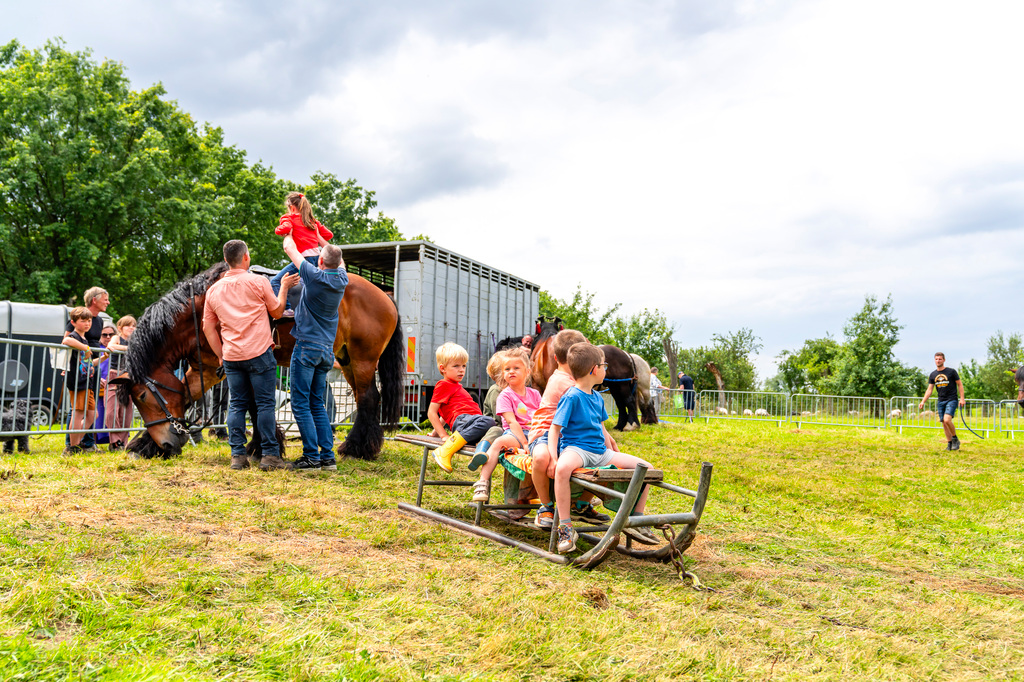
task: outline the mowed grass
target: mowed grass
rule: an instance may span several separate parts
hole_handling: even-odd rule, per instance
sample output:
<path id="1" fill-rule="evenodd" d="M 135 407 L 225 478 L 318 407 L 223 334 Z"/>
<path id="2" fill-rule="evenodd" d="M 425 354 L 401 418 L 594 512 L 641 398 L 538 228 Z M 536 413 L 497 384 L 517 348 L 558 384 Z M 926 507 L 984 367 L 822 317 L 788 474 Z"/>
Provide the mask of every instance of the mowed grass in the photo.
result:
<path id="1" fill-rule="evenodd" d="M 711 591 L 698 591 L 679 581 L 671 567 L 615 556 L 590 573 L 566 568 L 399 513 L 397 502 L 414 501 L 419 449 L 389 442 L 376 462 L 344 460 L 335 475 L 300 476 L 286 472 L 229 471 L 226 445 L 202 445 L 171 461 L 131 461 L 111 452 L 66 458 L 55 435 L 33 440 L 33 453 L 0 458 L 0 679 L 414 680 L 907 679 L 1024 679 L 1024 442 L 969 436 L 960 453 L 947 453 L 938 434 L 714 422 L 651 427 L 619 437 L 622 447 L 656 463 L 671 481 L 693 488 L 702 460 L 715 464 L 710 500 L 686 564 Z M 432 489 L 424 505 L 468 518 L 468 489 Z M 653 495 L 652 508 L 677 512 L 678 496 Z"/>

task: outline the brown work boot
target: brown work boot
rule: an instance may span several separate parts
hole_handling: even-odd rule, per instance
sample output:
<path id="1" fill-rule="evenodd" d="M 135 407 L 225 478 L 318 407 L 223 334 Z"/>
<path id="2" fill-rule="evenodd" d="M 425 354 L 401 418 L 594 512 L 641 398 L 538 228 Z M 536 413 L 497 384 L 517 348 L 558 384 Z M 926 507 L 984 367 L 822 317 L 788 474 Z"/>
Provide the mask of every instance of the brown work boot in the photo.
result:
<path id="1" fill-rule="evenodd" d="M 264 455 L 261 460 L 259 466 L 261 470 L 266 471 L 277 469 L 291 469 L 291 464 L 279 456 L 275 455 Z"/>
<path id="2" fill-rule="evenodd" d="M 231 460 L 230 468 L 234 470 L 240 470 L 248 468 L 250 465 L 249 459 L 244 455 L 232 455 Z"/>

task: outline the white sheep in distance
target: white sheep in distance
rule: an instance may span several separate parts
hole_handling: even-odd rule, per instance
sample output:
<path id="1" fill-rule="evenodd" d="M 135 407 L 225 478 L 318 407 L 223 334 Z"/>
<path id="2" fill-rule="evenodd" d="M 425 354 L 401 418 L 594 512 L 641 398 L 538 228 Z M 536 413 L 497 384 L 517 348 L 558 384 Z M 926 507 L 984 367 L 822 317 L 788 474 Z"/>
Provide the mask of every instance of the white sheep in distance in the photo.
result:
<path id="1" fill-rule="evenodd" d="M 749 409 L 744 409 L 743 414 L 743 416 L 753 416 L 754 413 Z"/>
<path id="2" fill-rule="evenodd" d="M 813 413 L 809 411 L 804 411 L 800 413 L 802 417 L 803 416 L 813 416 Z"/>
<path id="3" fill-rule="evenodd" d="M 889 417 L 893 419 L 900 419 L 902 416 L 902 411 L 899 409 L 894 409 L 889 413 Z"/>
<path id="4" fill-rule="evenodd" d="M 758 408 L 754 413 L 755 416 L 764 417 L 769 417 L 771 416 L 767 409 L 763 408 Z"/>
<path id="5" fill-rule="evenodd" d="M 716 410 L 719 414 L 728 415 L 729 413 L 728 409 L 724 407 L 720 407 Z"/>

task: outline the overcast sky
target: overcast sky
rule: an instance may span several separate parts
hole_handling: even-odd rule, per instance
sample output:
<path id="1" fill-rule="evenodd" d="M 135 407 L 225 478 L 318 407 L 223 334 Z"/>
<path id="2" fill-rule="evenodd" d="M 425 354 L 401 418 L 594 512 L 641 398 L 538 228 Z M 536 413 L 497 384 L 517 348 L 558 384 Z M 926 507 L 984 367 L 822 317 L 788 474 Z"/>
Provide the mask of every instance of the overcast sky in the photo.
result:
<path id="1" fill-rule="evenodd" d="M 1024 330 L 1011 299 L 1022 286 L 1024 243 L 1024 98 L 1020 84 L 1024 4 L 1017 2 L 874 1 L 500 2 L 242 2 L 174 0 L 160 3 L 72 1 L 6 4 L 7 36 L 35 48 L 53 36 L 124 64 L 136 88 L 161 82 L 183 109 L 224 129 L 228 141 L 300 183 L 321 168 L 377 191 L 380 207 L 407 234 L 427 233 L 441 245 L 530 280 L 563 299 L 580 283 L 605 306 L 621 301 L 625 314 L 656 307 L 668 314 L 684 347 L 708 343 L 712 334 L 750 327 L 764 342 L 758 377 L 772 376 L 777 353 L 829 332 L 841 338 L 844 321 L 862 307 L 865 295 L 892 296 L 903 329 L 899 358 L 929 370 L 933 351 L 945 350 L 950 365 L 983 358 L 990 334 Z"/>

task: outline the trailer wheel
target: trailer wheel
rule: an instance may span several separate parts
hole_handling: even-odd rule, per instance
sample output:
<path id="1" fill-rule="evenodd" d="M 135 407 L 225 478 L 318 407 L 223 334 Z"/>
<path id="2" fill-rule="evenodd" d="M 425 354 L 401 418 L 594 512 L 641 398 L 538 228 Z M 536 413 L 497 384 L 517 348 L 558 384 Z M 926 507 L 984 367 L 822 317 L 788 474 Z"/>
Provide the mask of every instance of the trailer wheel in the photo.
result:
<path id="1" fill-rule="evenodd" d="M 45 403 L 33 403 L 30 408 L 30 412 L 29 416 L 30 422 L 30 426 L 42 429 L 48 429 L 52 424 L 52 411 L 50 406 Z"/>

